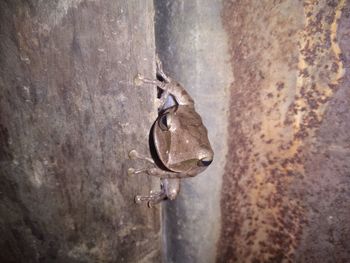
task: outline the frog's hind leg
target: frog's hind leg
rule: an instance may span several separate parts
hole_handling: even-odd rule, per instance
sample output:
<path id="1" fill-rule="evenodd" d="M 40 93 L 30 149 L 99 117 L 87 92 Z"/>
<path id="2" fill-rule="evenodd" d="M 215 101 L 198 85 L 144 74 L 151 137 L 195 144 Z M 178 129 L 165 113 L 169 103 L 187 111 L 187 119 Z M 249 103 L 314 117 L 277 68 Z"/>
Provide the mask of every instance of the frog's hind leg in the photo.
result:
<path id="1" fill-rule="evenodd" d="M 160 59 L 159 58 L 158 54 L 157 53 L 156 58 L 157 74 L 161 76 L 162 80 L 163 78 L 165 82 L 170 83 L 171 81 L 171 79 L 164 73 L 162 63 Z"/>
<path id="2" fill-rule="evenodd" d="M 138 195 L 135 196 L 135 203 L 140 204 L 143 202 L 147 202 L 149 207 L 151 207 L 156 204 L 160 203 L 162 201 L 167 198 L 165 191 L 162 188 L 162 190 L 158 192 L 150 191 L 150 193 L 148 196 Z"/>
<path id="3" fill-rule="evenodd" d="M 139 73 L 135 76 L 134 80 L 134 84 L 137 86 L 139 86 L 143 83 L 148 84 L 152 84 L 152 85 L 160 87 L 162 90 L 166 83 L 159 80 L 152 79 L 146 78 L 142 75 Z"/>
<path id="4" fill-rule="evenodd" d="M 135 202 L 139 204 L 142 202 L 148 202 L 148 206 L 151 207 L 156 204 L 157 204 L 166 199 L 174 200 L 178 194 L 180 189 L 180 180 L 177 178 L 173 179 L 162 179 L 161 182 L 161 190 L 157 192 L 150 191 L 150 195 L 149 196 L 145 196 L 139 195 L 135 196 Z"/>
<path id="5" fill-rule="evenodd" d="M 166 84 L 171 82 L 171 79 L 164 73 L 162 63 L 159 58 L 157 54 L 156 57 L 156 59 L 157 75 L 161 77 L 163 81 L 155 79 L 153 79 L 145 78 L 144 76 L 139 73 L 138 73 L 134 79 L 134 81 L 135 85 L 140 86 L 142 83 L 151 84 L 155 85 L 163 89 L 163 88 Z"/>
<path id="6" fill-rule="evenodd" d="M 167 194 L 163 184 L 161 184 L 161 190 L 159 191 L 155 191 L 151 190 L 149 195 L 136 195 L 134 199 L 135 201 L 135 203 L 139 204 L 143 202 L 147 202 L 149 207 L 151 207 L 154 205 L 159 203 L 165 199 L 167 199 Z M 145 169 L 135 170 L 131 168 L 129 168 L 128 173 L 136 174 L 144 172 L 151 175 L 150 170 L 157 170 L 157 168 L 149 169 Z"/>

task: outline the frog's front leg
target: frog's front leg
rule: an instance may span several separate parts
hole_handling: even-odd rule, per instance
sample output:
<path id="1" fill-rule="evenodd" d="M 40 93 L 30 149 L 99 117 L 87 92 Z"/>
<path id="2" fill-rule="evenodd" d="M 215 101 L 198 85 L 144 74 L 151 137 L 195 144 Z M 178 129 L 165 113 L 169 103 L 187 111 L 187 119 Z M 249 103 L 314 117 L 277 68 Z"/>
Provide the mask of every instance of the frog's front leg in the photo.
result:
<path id="1" fill-rule="evenodd" d="M 153 167 L 155 168 L 143 168 L 139 169 L 129 168 L 128 170 L 128 174 L 131 175 L 135 174 L 146 173 L 146 174 L 162 178 L 177 178 L 179 174 L 163 170 L 157 167 Z"/>
<path id="2" fill-rule="evenodd" d="M 155 163 L 153 159 L 144 155 L 141 154 L 135 150 L 131 150 L 128 154 L 129 158 L 132 159 L 137 159 L 144 160 L 150 163 L 154 166 L 155 166 Z M 147 168 L 139 169 L 129 168 L 128 170 L 128 174 L 130 175 L 142 173 L 148 173 L 148 170 L 153 169 L 155 168 Z"/>
<path id="3" fill-rule="evenodd" d="M 151 158 L 141 154 L 135 150 L 131 150 L 128 155 L 130 159 L 139 159 L 144 160 L 154 165 L 155 165 L 154 160 Z"/>

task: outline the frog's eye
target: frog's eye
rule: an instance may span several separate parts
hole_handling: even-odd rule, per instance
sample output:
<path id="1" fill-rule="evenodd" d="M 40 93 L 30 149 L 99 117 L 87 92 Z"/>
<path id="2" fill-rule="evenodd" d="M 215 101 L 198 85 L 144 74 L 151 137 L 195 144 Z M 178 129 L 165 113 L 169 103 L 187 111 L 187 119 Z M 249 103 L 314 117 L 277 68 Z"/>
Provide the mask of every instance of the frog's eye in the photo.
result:
<path id="1" fill-rule="evenodd" d="M 164 131 L 168 131 L 169 130 L 171 126 L 170 127 L 171 121 L 171 115 L 167 114 L 165 114 L 160 117 L 159 124 L 160 128 Z"/>
<path id="2" fill-rule="evenodd" d="M 202 158 L 202 159 L 198 161 L 198 166 L 205 167 L 209 166 L 212 162 L 213 160 L 209 158 Z"/>

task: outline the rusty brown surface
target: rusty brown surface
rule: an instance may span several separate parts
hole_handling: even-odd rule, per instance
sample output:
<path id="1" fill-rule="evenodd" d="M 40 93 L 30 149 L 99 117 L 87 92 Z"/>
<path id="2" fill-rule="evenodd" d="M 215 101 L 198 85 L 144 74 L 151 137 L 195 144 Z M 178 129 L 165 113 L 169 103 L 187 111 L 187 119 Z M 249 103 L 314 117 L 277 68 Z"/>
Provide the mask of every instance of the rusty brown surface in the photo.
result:
<path id="1" fill-rule="evenodd" d="M 224 1 L 223 22 L 229 36 L 234 81 L 231 87 L 229 138 L 229 150 L 221 198 L 222 223 L 220 240 L 218 244 L 218 262 L 348 262 L 350 258 L 350 245 L 346 242 L 350 237 L 350 227 L 348 219 L 350 215 L 349 195 L 350 181 L 349 175 L 350 151 L 349 72 L 349 1 L 285 1 Z"/>

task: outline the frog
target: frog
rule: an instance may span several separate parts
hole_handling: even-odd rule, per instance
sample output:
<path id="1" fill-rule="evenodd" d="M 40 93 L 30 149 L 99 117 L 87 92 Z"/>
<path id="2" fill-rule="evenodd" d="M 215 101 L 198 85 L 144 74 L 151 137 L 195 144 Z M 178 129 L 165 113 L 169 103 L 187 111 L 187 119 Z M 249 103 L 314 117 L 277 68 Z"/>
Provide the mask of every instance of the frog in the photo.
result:
<path id="1" fill-rule="evenodd" d="M 137 74 L 134 80 L 135 86 L 150 85 L 159 89 L 161 93 L 159 100 L 158 116 L 152 126 L 150 133 L 150 150 L 152 157 L 143 155 L 134 149 L 129 152 L 129 158 L 144 160 L 151 164 L 152 168 L 135 169 L 133 168 L 128 168 L 128 174 L 133 175 L 143 173 L 160 178 L 160 191 L 150 191 L 149 195 L 136 195 L 134 199 L 135 203 L 147 202 L 149 207 L 159 203 L 164 200 L 173 200 L 178 196 L 180 189 L 180 181 L 186 178 L 195 176 L 201 173 L 212 163 L 214 155 L 208 136 L 208 132 L 203 122 L 201 117 L 196 110 L 194 100 L 181 84 L 174 80 L 164 73 L 162 63 L 156 55 L 157 77 L 156 79 L 145 78 L 142 74 Z"/>

